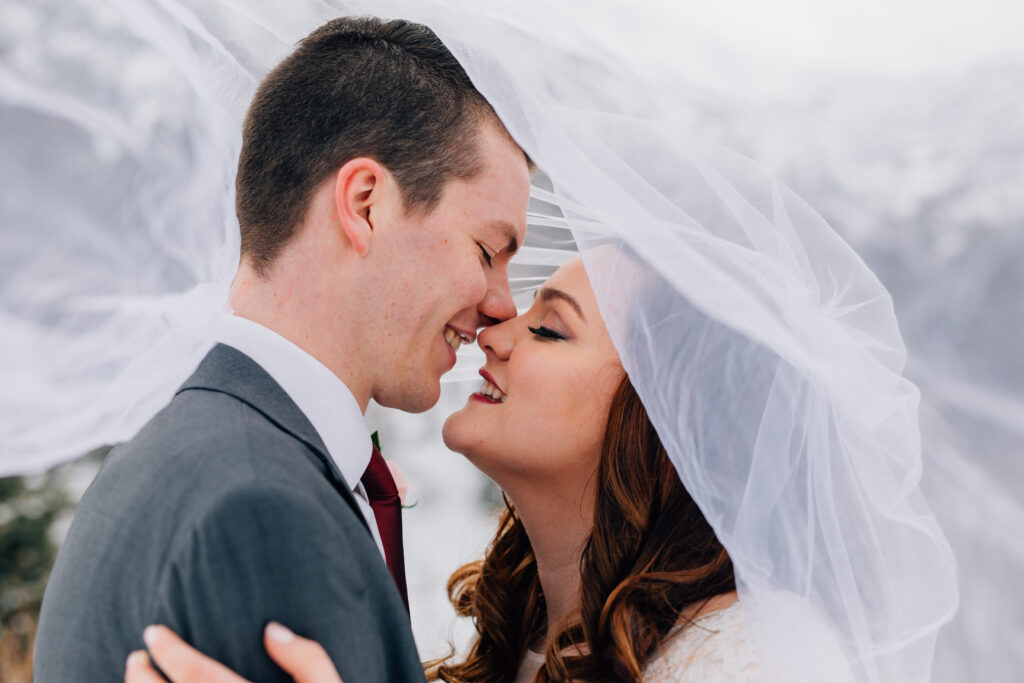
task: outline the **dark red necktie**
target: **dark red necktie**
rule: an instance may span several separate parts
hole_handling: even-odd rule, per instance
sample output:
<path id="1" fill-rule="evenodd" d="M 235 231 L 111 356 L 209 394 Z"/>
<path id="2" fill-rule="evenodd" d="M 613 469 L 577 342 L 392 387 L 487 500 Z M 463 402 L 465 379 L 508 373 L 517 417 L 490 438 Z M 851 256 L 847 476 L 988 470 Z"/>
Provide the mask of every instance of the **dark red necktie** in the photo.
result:
<path id="1" fill-rule="evenodd" d="M 374 514 L 384 550 L 387 567 L 392 575 L 407 610 L 409 609 L 404 564 L 404 551 L 402 537 L 401 502 L 398 490 L 387 464 L 376 447 L 373 447 L 370 462 L 361 479 L 368 496 L 370 506 Z"/>

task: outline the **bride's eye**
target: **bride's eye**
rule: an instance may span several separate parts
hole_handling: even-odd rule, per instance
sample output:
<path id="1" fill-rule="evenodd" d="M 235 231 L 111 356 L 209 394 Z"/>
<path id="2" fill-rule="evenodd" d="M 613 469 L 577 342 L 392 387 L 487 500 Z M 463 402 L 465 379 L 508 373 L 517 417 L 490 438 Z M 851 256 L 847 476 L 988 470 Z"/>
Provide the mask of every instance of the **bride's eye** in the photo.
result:
<path id="1" fill-rule="evenodd" d="M 529 331 L 538 337 L 546 339 L 550 339 L 565 340 L 565 336 L 549 328 L 542 326 L 538 327 L 528 327 Z"/>

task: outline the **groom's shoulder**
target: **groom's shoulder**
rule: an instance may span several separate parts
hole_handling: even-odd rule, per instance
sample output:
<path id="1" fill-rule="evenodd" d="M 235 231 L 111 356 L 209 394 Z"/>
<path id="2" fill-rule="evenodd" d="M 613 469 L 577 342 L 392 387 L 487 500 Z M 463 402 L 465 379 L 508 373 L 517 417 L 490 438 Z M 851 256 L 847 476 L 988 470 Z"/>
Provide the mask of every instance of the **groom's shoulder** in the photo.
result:
<path id="1" fill-rule="evenodd" d="M 252 469 L 253 459 L 274 453 L 305 450 L 303 444 L 248 404 L 229 394 L 213 391 L 189 391 L 180 393 L 129 441 L 117 449 L 116 456 L 146 460 L 160 459 L 165 467 Z"/>
<path id="2" fill-rule="evenodd" d="M 246 490 L 261 490 L 269 486 L 278 490 L 292 490 L 334 503 L 337 497 L 310 447 L 245 402 L 228 394 L 212 391 L 187 391 L 179 394 L 129 441 L 113 449 L 94 485 L 144 500 L 160 499 L 164 504 L 196 510 Z"/>
<path id="3" fill-rule="evenodd" d="M 251 567 L 271 566 L 286 573 L 289 557 L 334 563 L 351 557 L 350 563 L 362 562 L 375 548 L 361 521 L 316 467 L 306 445 L 261 416 L 250 406 L 224 393 L 191 391 L 179 394 L 132 439 L 113 449 L 77 509 L 47 588 L 37 661 L 43 657 L 46 671 L 62 670 L 61 675 L 43 675 L 40 680 L 99 680 L 107 676 L 83 676 L 84 661 L 107 672 L 123 666 L 125 652 L 142 645 L 138 635 L 147 624 L 161 618 L 160 610 L 185 598 L 174 592 L 177 580 L 183 577 L 193 586 L 234 587 Z M 82 642 L 99 642 L 99 654 L 68 655 Z M 298 543 L 310 537 L 327 540 L 323 544 Z M 105 657 L 111 646 L 117 650 L 117 657 Z M 69 666 L 77 673 L 65 676 Z"/>

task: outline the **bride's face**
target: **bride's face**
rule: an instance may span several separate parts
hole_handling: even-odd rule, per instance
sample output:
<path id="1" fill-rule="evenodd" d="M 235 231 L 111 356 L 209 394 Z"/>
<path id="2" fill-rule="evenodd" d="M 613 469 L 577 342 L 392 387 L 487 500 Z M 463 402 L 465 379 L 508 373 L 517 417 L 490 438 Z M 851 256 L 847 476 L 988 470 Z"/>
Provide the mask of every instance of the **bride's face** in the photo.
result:
<path id="1" fill-rule="evenodd" d="M 474 393 L 463 408 L 446 420 L 442 436 L 449 449 L 462 453 L 506 490 L 520 482 L 546 482 L 568 492 L 577 484 L 584 484 L 596 470 L 612 397 L 625 372 L 601 317 L 582 262 L 577 258 L 559 269 L 538 292 L 531 308 L 523 315 L 482 331 L 477 341 L 488 359 L 480 374 L 485 378 L 480 392 Z"/>

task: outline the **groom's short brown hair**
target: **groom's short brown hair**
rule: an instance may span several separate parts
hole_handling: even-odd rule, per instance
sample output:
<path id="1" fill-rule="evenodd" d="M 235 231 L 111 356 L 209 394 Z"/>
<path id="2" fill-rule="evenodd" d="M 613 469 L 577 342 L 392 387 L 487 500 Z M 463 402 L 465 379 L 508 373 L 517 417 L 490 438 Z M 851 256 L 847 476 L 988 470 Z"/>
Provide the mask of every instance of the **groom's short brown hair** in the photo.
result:
<path id="1" fill-rule="evenodd" d="M 482 169 L 476 142 L 480 121 L 495 114 L 451 53 L 429 27 L 407 21 L 344 17 L 317 28 L 264 79 L 257 90 L 246 117 L 236 184 L 236 210 L 241 228 L 242 252 L 262 275 L 302 222 L 314 189 L 350 159 L 365 156 L 377 160 L 393 174 L 401 189 L 406 210 L 427 212 L 436 206 L 448 180 L 472 178 Z"/>

